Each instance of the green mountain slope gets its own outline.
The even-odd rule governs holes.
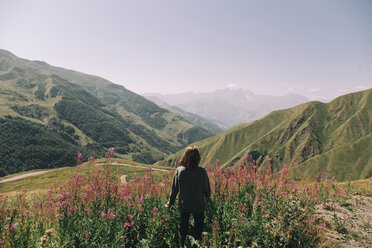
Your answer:
[[[372,89],[350,94],[337,98],[331,102],[326,104],[319,102],[311,102],[299,105],[290,109],[275,111],[257,121],[235,127],[219,135],[195,143],[200,149],[203,154],[203,162],[213,162],[218,158],[221,162],[221,166],[230,166],[243,159],[244,154],[251,153],[262,168],[266,166],[268,157],[272,157],[274,168],[278,168],[284,163],[289,163],[295,157],[297,161],[294,170],[294,177],[309,179],[316,175],[325,172],[339,180],[346,180],[351,172],[353,179],[366,178],[372,176],[372,162],[370,153],[372,145],[371,139],[372,127]],[[175,154],[158,163],[171,166],[182,156],[183,150]]]
[[[0,137],[0,146],[8,148],[0,151],[6,155],[0,158],[0,173],[5,174],[12,173],[31,168],[45,168],[70,165],[77,151],[84,151],[86,155],[104,155],[104,151],[109,147],[116,147],[116,151],[124,157],[140,162],[152,163],[192,142],[205,138],[211,135],[208,131],[193,125],[174,113],[159,107],[155,104],[121,86],[113,84],[101,78],[50,66],[44,63],[28,61],[17,57],[6,51],[0,49],[0,123],[2,123]],[[31,148],[34,141],[41,146],[45,143],[46,148],[52,155],[54,146],[48,146],[51,140],[61,140],[60,144],[66,148],[63,154],[63,163],[59,164],[58,159],[54,160],[53,155],[45,156],[49,159],[39,158],[39,154],[28,150],[22,146],[20,135],[24,138]],[[42,160],[42,162],[33,164],[28,160],[18,158],[14,150],[28,153],[27,156]],[[8,128],[10,122],[18,126],[19,134]],[[29,132],[31,127],[38,131]],[[58,76],[54,71],[60,71]],[[66,159],[70,155],[70,161]]]
[[[70,70],[52,66],[44,62],[24,60],[29,66],[47,72],[55,74],[73,83],[81,86],[90,93],[98,98],[100,101],[108,106],[122,117],[133,121],[142,125],[151,130],[157,135],[171,144],[177,147],[182,147],[192,142],[211,136],[212,132],[209,131],[201,125],[195,125],[185,119],[180,115],[161,107],[143,97],[128,90],[122,86],[114,84],[102,78]],[[177,150],[171,150],[175,152]]]

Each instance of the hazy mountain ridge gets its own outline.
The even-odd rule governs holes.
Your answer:
[[[251,123],[239,125],[219,135],[196,143],[203,153],[203,162],[213,162],[218,158],[223,166],[229,166],[244,158],[244,154],[252,153],[260,166],[266,166],[268,157],[273,158],[273,168],[278,168],[284,163],[289,164],[293,157],[298,161],[294,171],[294,177],[308,179],[325,172],[339,180],[346,180],[351,172],[353,179],[366,178],[372,176],[372,157],[369,152],[372,148],[372,89],[350,94],[339,97],[327,104],[319,102],[310,102],[288,109],[275,111],[264,117]],[[161,162],[159,164],[173,165],[181,157],[183,150]]]
[[[192,113],[212,121],[221,127],[227,129],[239,124],[249,122],[260,118],[274,110],[292,107],[301,103],[304,103],[310,101],[305,97],[294,94],[289,94],[285,96],[275,96],[257,95],[250,91],[245,89],[221,89],[213,92],[203,93],[191,93],[193,92],[177,94],[144,94],[148,99],[156,97],[167,104],[172,105],[181,109],[184,111]]]
[[[197,127],[186,121],[180,116],[159,107],[155,104],[121,86],[113,84],[101,78],[51,66],[43,62],[36,62],[20,59],[6,51],[0,49],[0,116],[3,127],[0,138],[2,147],[8,146],[7,140],[20,139],[16,134],[7,133],[11,129],[7,128],[7,122],[12,122],[25,128],[18,128],[23,131],[23,137],[32,148],[32,140],[38,139],[27,133],[27,128],[32,126],[38,130],[41,145],[51,131],[57,136],[65,141],[66,148],[63,162],[60,166],[74,164],[74,155],[79,150],[85,152],[84,156],[102,154],[109,147],[116,147],[116,151],[124,156],[136,161],[151,163],[157,161],[166,155],[177,151],[189,143],[205,138],[211,135],[207,130]],[[17,159],[15,153],[6,154],[6,150],[12,150],[16,147],[2,150],[3,154],[2,160],[12,161],[14,165],[8,164],[13,168],[5,168],[5,173],[13,173],[23,169],[36,168],[32,165],[27,165],[28,162]],[[48,159],[36,158],[42,161],[35,167],[47,166],[47,161],[53,160],[52,147],[48,151]],[[21,145],[17,146],[18,151],[23,149]],[[19,118],[3,118],[6,116],[11,116]],[[70,159],[66,159],[68,151]],[[33,123],[37,123],[36,127]]]
[[[169,110],[178,114],[181,116],[186,120],[197,126],[199,126],[204,128],[209,131],[213,134],[215,135],[220,133],[227,129],[226,128],[220,127],[218,124],[200,116],[193,114],[194,113],[184,111],[180,108],[169,104],[159,99],[158,97],[154,96],[147,96],[146,98],[151,101],[155,103],[159,106],[163,108],[169,109]],[[223,126],[222,124],[219,125]]]

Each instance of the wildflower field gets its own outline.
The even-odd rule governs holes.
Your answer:
[[[151,169],[147,170],[143,176],[133,176],[126,182],[121,182],[118,167],[109,163],[97,166],[91,162],[79,166],[88,167],[89,173],[81,174],[77,171],[71,178],[43,193],[29,194],[25,188],[15,196],[0,195],[0,247],[177,247],[178,241],[179,213],[177,207],[167,208],[163,205],[167,202],[174,171],[158,173],[154,176]],[[207,247],[325,247],[331,244],[324,234],[329,223],[315,214],[316,206],[345,201],[347,194],[332,181],[324,182],[315,181],[306,183],[291,181],[290,176],[290,167],[285,166],[279,171],[272,171],[269,165],[264,171],[259,171],[251,157],[247,155],[245,161],[233,167],[222,169],[215,165],[206,165],[212,189],[212,196],[205,213],[205,231],[200,242],[193,240],[190,235],[186,246]]]

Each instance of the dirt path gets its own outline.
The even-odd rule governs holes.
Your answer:
[[[347,248],[368,248],[372,247],[372,197],[370,196],[352,195],[347,201],[342,204],[330,204],[327,206],[318,206],[317,211],[318,216],[325,220],[327,228],[326,227],[327,236],[338,245],[336,247]]]
[[[127,175],[123,175],[120,177],[120,181],[123,183],[124,183],[128,182],[126,180]]]
[[[18,180],[26,178],[43,174],[48,172],[52,170],[43,170],[45,171],[40,171],[27,173],[17,176],[5,179],[0,181],[0,183],[4,183]],[[143,166],[126,164],[110,163],[113,165],[119,165],[123,166],[134,167],[138,168],[147,169],[151,168],[151,170],[158,171],[162,171],[167,172],[171,170],[169,170]],[[105,163],[99,163],[96,165],[102,165]],[[172,167],[171,169],[173,169]],[[124,179],[125,181],[125,178]]]
[[[168,172],[175,169],[175,168],[166,169],[162,169],[158,168],[150,167],[135,165],[128,164],[116,163],[110,163],[110,165],[116,165],[132,167],[146,169],[150,169],[156,171],[161,171]],[[98,163],[95,165],[103,165],[107,163],[105,163]]]
[[[51,170],[46,170],[44,171],[40,171],[27,173],[17,176],[5,179],[0,181],[0,183],[4,183],[18,180],[34,176],[40,175],[50,171]]]

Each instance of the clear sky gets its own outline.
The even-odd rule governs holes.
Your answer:
[[[345,93],[372,87],[372,0],[274,0],[270,1],[228,0],[155,0],[123,0],[119,1],[75,0],[0,0],[0,48],[7,50],[22,58],[45,61],[50,64],[100,76],[140,94],[153,92],[164,93],[176,93],[189,91],[204,92],[229,87],[236,87],[249,89],[258,94],[283,95],[291,92],[301,94],[311,98],[331,98]]]

